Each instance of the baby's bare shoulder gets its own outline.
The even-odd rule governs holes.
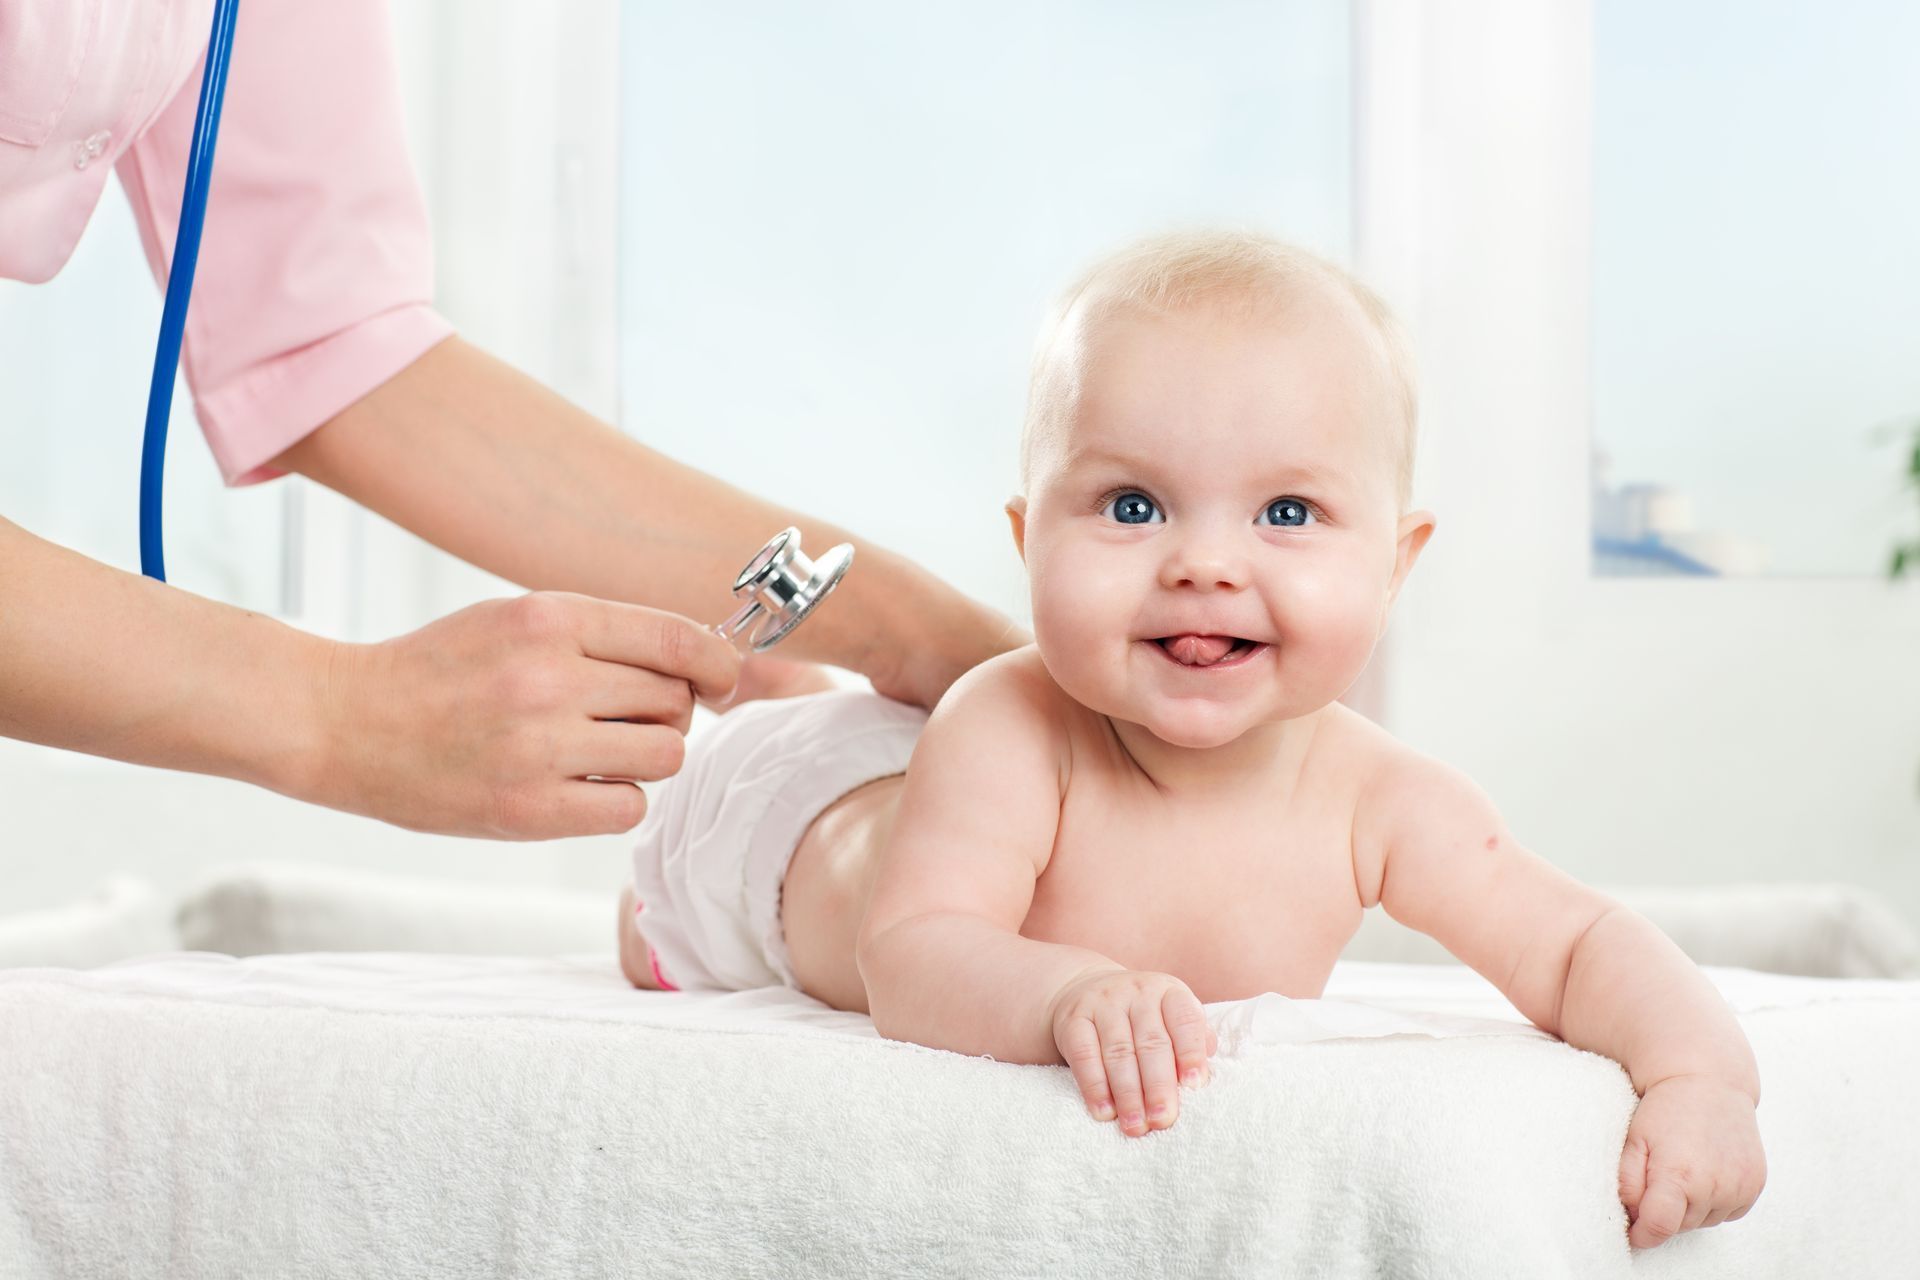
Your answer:
[[[1312,741],[1309,765],[1321,790],[1335,789],[1353,799],[1357,808],[1368,801],[1368,793],[1378,781],[1399,769],[1412,767],[1424,757],[1374,722],[1340,703],[1331,704],[1318,713],[1321,718]]]
[[[1053,680],[1032,645],[995,656],[971,669],[952,685],[936,707],[928,725],[928,735],[973,741],[987,739],[1018,752],[1030,747],[1056,748],[1065,741],[1068,708],[1074,705]]]
[[[1038,655],[1037,647],[1031,644],[995,656],[971,668],[953,684],[939,702],[935,712],[992,704],[1000,709],[1023,708],[1037,713],[1047,711],[1050,696],[1062,696]]]
[[[1387,804],[1409,789],[1445,789],[1468,780],[1464,773],[1404,743],[1348,706],[1336,702],[1321,712],[1323,719],[1314,736],[1309,764],[1324,786],[1336,779],[1350,783],[1357,809],[1366,810]]]
[[[1506,830],[1499,814],[1484,791],[1462,770],[1402,742],[1355,714],[1360,727],[1353,754],[1355,768],[1351,847],[1364,906],[1376,904],[1392,850],[1416,834],[1426,844],[1464,847],[1468,843],[1493,848]]]

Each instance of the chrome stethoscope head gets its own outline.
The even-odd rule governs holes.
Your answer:
[[[733,586],[733,595],[748,602],[713,630],[724,638],[731,639],[757,615],[765,614],[747,638],[753,652],[764,652],[786,637],[838,584],[854,558],[852,544],[837,544],[816,561],[809,561],[801,552],[799,530],[791,526],[777,534],[743,567]]]

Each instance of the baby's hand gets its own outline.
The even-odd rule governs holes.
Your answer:
[[[1207,1060],[1218,1045],[1198,1000],[1181,980],[1165,974],[1114,969],[1097,971],[1075,979],[1057,993],[1052,1003],[1051,1024],[1056,1046],[1071,1069],[1091,1115],[1102,1121],[1117,1119],[1124,1134],[1135,1137],[1173,1125],[1179,1111],[1179,1084],[1199,1085],[1209,1078]]]
[[[1764,1186],[1766,1167],[1751,1098],[1723,1080],[1708,1076],[1676,1076],[1647,1088],[1628,1131],[1619,1172],[1620,1197],[1631,1223],[1629,1242],[1635,1248],[1655,1247],[1680,1232],[1743,1217]]]

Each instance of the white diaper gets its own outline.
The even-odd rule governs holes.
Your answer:
[[[844,690],[744,704],[690,737],[682,770],[654,791],[634,855],[634,884],[641,930],[650,948],[654,975],[668,989],[745,989],[796,984],[780,921],[780,895],[787,867],[807,827],[828,805],[867,782],[904,772],[928,713],[869,692]]]

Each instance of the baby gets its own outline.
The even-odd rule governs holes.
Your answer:
[[[1328,262],[1254,235],[1156,238],[1101,262],[1067,292],[1036,352],[1022,454],[1023,492],[1006,507],[1030,580],[1035,644],[980,665],[954,686],[931,716],[867,693],[841,692],[738,708],[692,742],[685,769],[655,797],[620,914],[623,967],[637,986],[742,988],[784,981],[837,1008],[869,1012],[883,1035],[1009,1062],[1067,1064],[1092,1115],[1135,1137],[1176,1122],[1180,1086],[1204,1083],[1214,1045],[1201,1005],[1271,992],[1314,999],[1370,906],[1425,932],[1495,984],[1538,1026],[1623,1064],[1640,1094],[1618,1173],[1636,1247],[1744,1215],[1764,1183],[1755,1059],[1730,1011],[1696,967],[1651,924],[1524,849],[1469,778],[1408,748],[1337,700],[1366,667],[1400,589],[1435,527],[1430,512],[1408,511],[1415,414],[1411,377],[1394,322],[1374,295]]]

